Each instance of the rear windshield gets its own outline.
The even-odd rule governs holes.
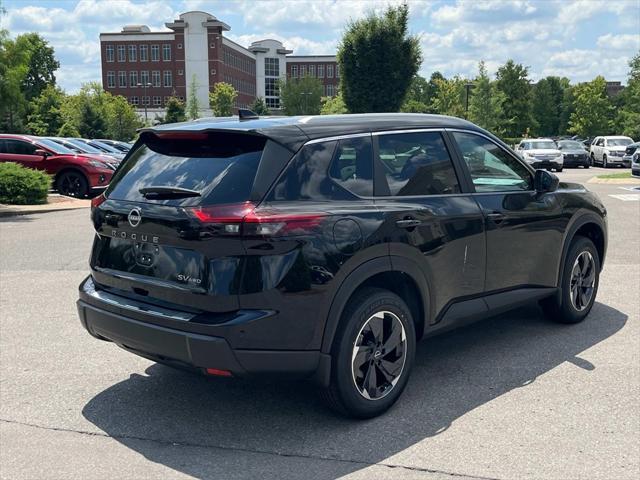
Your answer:
[[[116,173],[106,193],[107,197],[111,199],[181,206],[224,204],[243,202],[249,199],[264,146],[266,141],[264,137],[234,133],[215,133],[186,136],[166,135],[163,139],[147,132],[143,138],[144,143],[135,150]],[[140,193],[140,189],[151,187],[174,187],[198,191],[201,196],[181,198],[161,199],[147,199]]]

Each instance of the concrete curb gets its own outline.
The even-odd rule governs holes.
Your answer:
[[[90,200],[72,200],[38,205],[0,205],[0,218],[25,215],[46,213],[59,211],[72,210],[90,207]]]

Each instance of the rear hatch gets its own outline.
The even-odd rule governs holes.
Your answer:
[[[90,261],[97,286],[119,293],[142,296],[151,301],[211,312],[226,312],[238,309],[238,289],[242,281],[244,247],[238,233],[243,216],[262,198],[266,183],[274,179],[291,155],[288,150],[263,136],[244,132],[227,131],[202,133],[168,132],[160,133],[144,132],[134,150],[115,174],[104,196],[94,202],[92,218],[97,232]],[[264,155],[279,158],[278,163],[267,159],[268,173],[257,175]]]

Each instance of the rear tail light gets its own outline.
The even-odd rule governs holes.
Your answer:
[[[225,377],[231,377],[233,376],[232,372],[228,371],[229,370],[224,370],[213,368],[206,368],[205,370],[208,375],[220,376]]]
[[[297,212],[291,213],[276,209],[258,209],[251,201],[239,204],[209,206],[186,209],[190,214],[202,223],[216,228],[218,233],[228,235],[261,236],[292,235],[308,233],[320,225],[326,214],[322,212],[304,213]]]

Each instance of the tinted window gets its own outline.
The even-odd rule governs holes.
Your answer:
[[[532,190],[532,176],[527,168],[497,145],[486,138],[473,134],[454,132],[453,134],[468,167],[476,192],[512,191],[527,190]]]
[[[35,155],[36,146],[28,142],[23,141],[19,140],[9,139],[5,139],[5,152],[10,154],[31,155]]]
[[[401,196],[447,194],[460,192],[459,184],[452,162],[440,133],[436,132],[421,132],[417,133],[379,135],[379,151],[380,159],[384,169],[391,195]]]
[[[269,196],[268,200],[311,200],[316,201],[339,200],[345,200],[357,198],[348,189],[359,195],[368,196],[372,195],[371,141],[370,136],[339,141],[333,141],[323,142],[306,145],[294,158],[281,177],[276,183]]]
[[[116,173],[107,192],[109,198],[141,202],[162,203],[181,206],[218,204],[243,202],[249,200],[256,173],[265,143],[265,138],[248,135],[226,133],[205,135],[187,139],[159,138],[154,135],[148,135],[144,144],[137,148]],[[165,200],[150,200],[143,197],[139,190],[143,188],[152,187],[176,187],[198,191],[202,196]]]
[[[370,137],[359,137],[357,138],[339,140],[329,171],[329,175],[335,182],[351,192],[361,196],[373,196],[373,182],[372,151]]]

